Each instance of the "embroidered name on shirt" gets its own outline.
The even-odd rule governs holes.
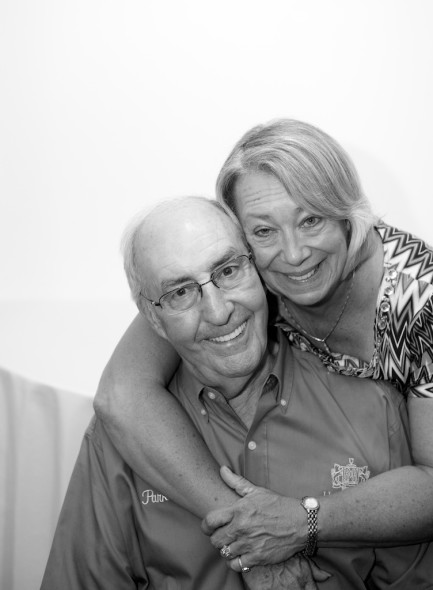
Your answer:
[[[357,485],[368,480],[370,476],[370,471],[368,470],[368,466],[358,467],[354,463],[354,458],[349,458],[349,463],[345,466],[337,464],[334,464],[334,468],[331,469],[332,487],[343,490],[349,487]]]
[[[154,493],[153,490],[146,490],[141,493],[143,499],[141,501],[143,505],[147,505],[150,503],[159,503],[168,501],[167,497],[163,495],[158,493]]]

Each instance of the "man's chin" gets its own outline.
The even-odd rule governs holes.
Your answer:
[[[219,373],[225,378],[248,377],[252,376],[256,372],[260,365],[263,356],[259,350],[250,351],[250,350],[245,353],[228,355],[224,357],[224,361],[221,363],[217,363]]]

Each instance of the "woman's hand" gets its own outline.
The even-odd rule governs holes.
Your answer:
[[[208,514],[202,524],[202,531],[209,536],[213,546],[220,549],[224,546],[228,547],[233,558],[228,563],[232,569],[237,569],[237,556],[242,556],[242,561],[245,567],[281,563],[300,551],[305,547],[307,538],[307,523],[306,514],[299,500],[285,497],[261,487],[255,486],[244,478],[235,474],[228,467],[221,467],[221,476],[227,485],[243,497],[230,507],[213,511]]]

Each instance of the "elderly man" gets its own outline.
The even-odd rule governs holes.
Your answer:
[[[400,399],[389,386],[329,374],[313,356],[290,348],[283,338],[267,339],[267,301],[246,243],[237,222],[215,202],[195,197],[160,205],[146,217],[136,218],[124,236],[125,267],[133,296],[141,311],[147,314],[155,329],[174,346],[182,359],[170,388],[191,418],[217,461],[248,477],[254,483],[294,497],[329,493],[330,484],[344,487],[401,464],[411,462]],[[314,588],[312,581],[301,582],[302,574],[308,574],[307,562],[295,556],[296,565],[303,571],[290,586],[290,567],[250,568],[226,546],[219,553],[201,533],[199,520],[138,477],[123,460],[111,443],[101,423],[95,418],[87,430],[62,510],[42,586],[42,590],[112,588],[118,590],[137,588],[171,589],[234,590],[244,588],[243,578],[225,564],[224,557],[235,557],[247,584],[253,588]],[[344,590],[370,587],[381,588],[395,581],[395,588],[426,588],[423,565],[428,546],[415,546],[401,549],[320,549],[316,563],[332,574],[322,585],[332,590]],[[314,553],[317,501],[312,498],[303,501],[310,534],[307,553]]]

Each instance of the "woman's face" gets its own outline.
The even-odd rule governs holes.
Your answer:
[[[283,186],[274,176],[261,172],[250,172],[239,178],[235,183],[234,192],[236,211],[254,255],[257,267],[269,289],[276,294],[284,296],[298,305],[307,306],[318,304],[330,298],[342,280],[342,274],[347,258],[347,232],[345,222],[326,219],[301,208],[291,199]]]

